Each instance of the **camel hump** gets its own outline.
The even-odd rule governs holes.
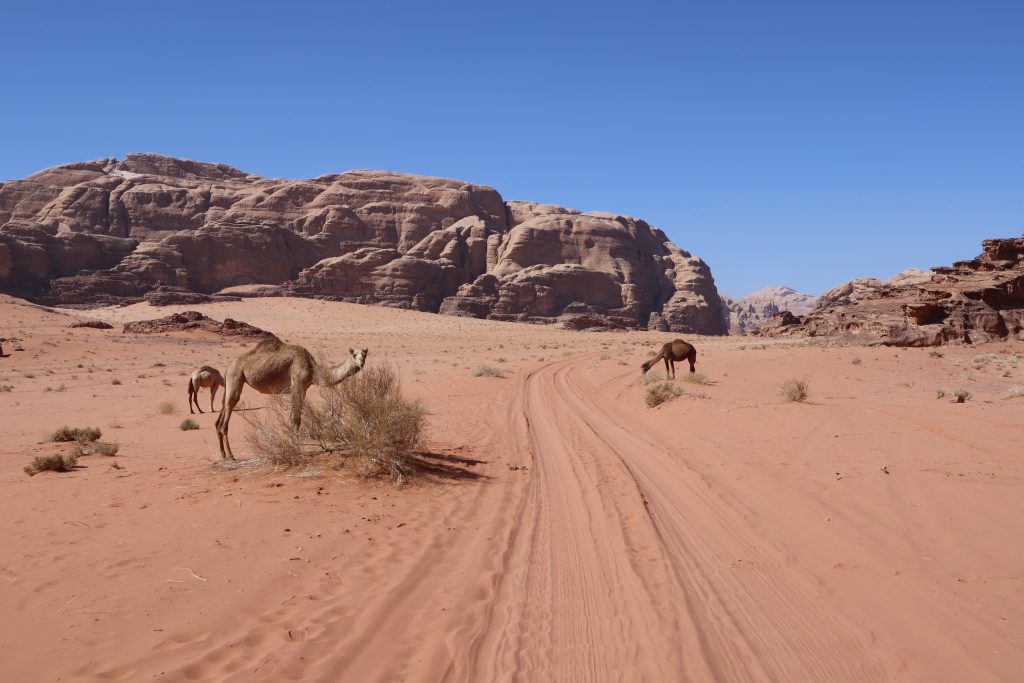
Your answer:
[[[254,349],[254,351],[275,351],[280,349],[285,343],[275,336],[261,341]]]

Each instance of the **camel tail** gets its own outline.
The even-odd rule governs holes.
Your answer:
[[[193,385],[193,378],[190,376],[188,380],[188,395],[190,399],[195,392],[196,394],[196,390]]]

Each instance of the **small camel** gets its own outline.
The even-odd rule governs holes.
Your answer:
[[[191,414],[194,414],[193,407],[193,403],[201,415],[203,413],[198,402],[198,392],[200,388],[207,388],[211,389],[210,410],[213,413],[215,396],[219,387],[224,386],[224,379],[220,372],[216,369],[207,365],[203,365],[190,375],[188,386],[189,406]]]
[[[696,350],[692,345],[680,339],[676,339],[663,345],[658,355],[642,364],[642,373],[645,373],[660,360],[664,360],[666,368],[666,375],[675,378],[675,362],[679,361],[688,360],[691,374],[695,372]]]
[[[368,349],[349,350],[350,357],[343,363],[333,368],[323,368],[318,365],[308,350],[298,345],[287,344],[275,337],[263,341],[233,361],[227,371],[222,407],[216,426],[222,459],[235,460],[228,439],[228,427],[232,412],[237,404],[245,383],[264,394],[278,394],[291,393],[290,425],[295,430],[299,429],[305,395],[310,385],[334,386],[355,374],[364,367]]]

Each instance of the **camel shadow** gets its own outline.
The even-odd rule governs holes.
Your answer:
[[[425,451],[420,451],[413,454],[413,465],[418,473],[431,477],[455,480],[478,480],[490,478],[469,468],[481,464],[486,464],[487,461],[469,458],[448,454]]]

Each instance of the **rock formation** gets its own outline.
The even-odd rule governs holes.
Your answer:
[[[736,300],[723,296],[723,302],[728,310],[729,322],[729,333],[735,335],[752,333],[769,321],[774,314],[786,311],[798,316],[808,314],[814,307],[819,297],[798,292],[786,286],[764,288],[750,293]]]
[[[0,290],[45,303],[67,305],[102,305],[148,298],[152,303],[198,301],[225,288],[241,285],[271,285],[291,294],[496,319],[562,323],[577,329],[650,326],[675,332],[726,333],[727,321],[709,268],[704,262],[673,245],[661,231],[638,219],[609,213],[579,211],[527,202],[505,202],[495,189],[454,180],[379,171],[354,171],[303,180],[265,179],[222,164],[209,164],[149,154],[132,154],[121,161],[113,158],[62,165],[0,186]]]
[[[157,334],[186,331],[202,331],[227,336],[234,336],[258,338],[274,337],[271,333],[244,322],[226,318],[223,322],[212,319],[196,311],[186,311],[157,319],[136,321],[125,323],[123,327],[123,333],[142,334]]]
[[[1010,339],[1024,340],[1024,242],[1023,238],[985,240],[982,244],[984,251],[974,259],[955,262],[952,266],[931,268],[933,272],[905,271],[886,281],[869,278],[859,278],[843,284],[821,295],[816,307],[804,318],[777,316],[758,333],[767,336],[786,336],[839,337],[845,340],[899,346],[934,346],[949,343],[968,343]]]

